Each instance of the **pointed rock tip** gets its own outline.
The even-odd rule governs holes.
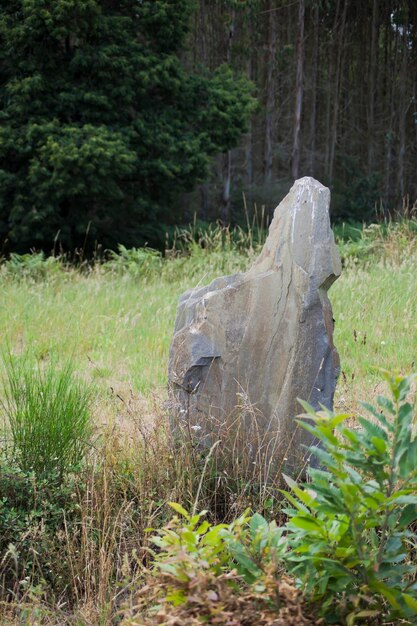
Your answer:
[[[328,189],[328,188],[324,186],[324,185],[314,178],[310,176],[305,176],[296,180],[295,181],[291,189],[291,191],[299,186],[306,187],[306,186],[315,187],[319,189]]]

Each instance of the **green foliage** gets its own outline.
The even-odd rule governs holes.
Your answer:
[[[365,173],[361,168],[357,160],[347,156],[340,158],[340,175],[332,186],[332,214],[335,219],[342,220],[372,220],[376,214],[376,205],[381,196],[381,181],[382,177],[380,173],[374,172],[370,174]]]
[[[139,277],[157,277],[162,267],[162,256],[159,251],[148,248],[135,248],[127,249],[124,245],[119,245],[117,253],[113,251],[110,252],[110,259],[105,265],[105,269],[122,274],[126,273],[132,276]]]
[[[258,591],[271,591],[271,580],[279,580],[284,568],[295,577],[305,594],[315,604],[327,623],[345,623],[349,626],[358,623],[416,623],[417,607],[417,591],[415,555],[417,537],[414,530],[417,519],[417,443],[414,408],[407,400],[414,377],[392,376],[386,372],[385,376],[392,393],[392,400],[379,396],[377,408],[364,403],[371,417],[358,416],[356,427],[346,426],[346,420],[352,416],[325,411],[317,413],[305,403],[307,413],[300,422],[322,445],[312,449],[322,467],[308,469],[309,482],[300,485],[289,477],[285,478],[292,492],[284,494],[292,506],[285,510],[289,521],[280,527],[257,514],[250,517],[247,512],[230,524],[211,525],[200,518],[207,512],[191,516],[179,504],[171,504],[178,515],[152,539],[160,551],[155,556],[155,564],[159,572],[167,575],[168,601],[177,604],[186,602],[192,590],[192,582],[203,570],[218,577],[235,570],[241,579]]]
[[[195,226],[181,229],[175,228],[170,249],[166,250],[164,256],[158,251],[148,247],[127,249],[124,245],[118,245],[118,252],[110,251],[109,260],[103,264],[104,271],[138,278],[144,278],[150,281],[157,281],[163,278],[169,281],[174,281],[185,272],[189,278],[199,280],[202,273],[221,274],[246,270],[248,257],[253,251],[253,245],[258,246],[257,242],[254,238],[252,231],[247,232],[239,227],[231,228],[210,224],[200,226]]]
[[[169,504],[183,519],[176,516],[152,538],[152,542],[160,549],[154,556],[154,564],[159,571],[169,575],[173,583],[169,588],[166,600],[175,605],[186,601],[186,588],[182,583],[190,583],[204,570],[214,577],[235,570],[246,584],[255,584],[257,593],[267,589],[267,581],[272,576],[277,576],[282,569],[282,560],[286,545],[282,537],[282,531],[273,520],[270,524],[259,513],[249,517],[248,510],[230,524],[210,524],[207,520],[201,521],[208,511],[191,515],[180,505],[176,503]],[[181,583],[180,588],[174,583]]]
[[[12,279],[23,279],[36,282],[45,280],[46,278],[50,278],[60,273],[63,266],[59,258],[53,256],[45,257],[44,252],[34,253],[35,252],[21,255],[14,253],[11,254],[9,259],[4,261],[0,266],[0,273]]]
[[[342,223],[334,227],[335,237],[344,265],[355,265],[373,262],[380,259],[401,262],[409,259],[415,253],[416,249],[417,221],[413,218],[394,221],[388,220],[383,222],[366,225],[357,223]]]
[[[65,545],[65,525],[75,533],[77,529],[73,525],[79,520],[80,514],[78,501],[76,494],[81,487],[75,468],[69,468],[64,478],[53,472],[46,477],[38,478],[35,473],[20,470],[0,453],[0,579],[4,585],[3,589],[13,589],[17,595],[24,590],[23,585],[30,582],[47,581],[55,591],[64,590],[69,581],[70,576],[69,563],[63,558],[63,549]]]
[[[83,382],[76,379],[70,361],[61,370],[51,363],[43,367],[25,355],[15,360],[10,354],[4,357],[5,374],[0,408],[6,423],[6,441],[10,435],[11,460],[24,472],[33,472],[39,477],[57,474],[62,477],[72,467],[81,463],[89,447],[92,427],[91,418],[92,389]]]
[[[246,525],[237,534],[233,525],[223,533],[230,554],[234,562],[239,575],[249,584],[256,584],[257,590],[261,591],[265,589],[264,579],[275,576],[282,572],[283,561],[286,549],[286,541],[283,535],[283,528],[279,528],[274,520],[268,522],[260,513],[256,513],[248,519]]]
[[[0,7],[0,235],[15,250],[51,246],[58,233],[60,243],[66,247],[83,246],[87,234],[91,247],[95,240],[114,249],[119,242],[131,246],[158,239],[161,223],[172,218],[177,193],[190,189],[205,176],[211,155],[233,147],[244,130],[254,102],[249,81],[234,77],[229,67],[220,67],[213,73],[188,74],[177,56],[187,34],[189,18],[194,6],[194,0],[125,0],[117,2],[102,0],[13,0]]]
[[[342,611],[350,625],[363,618],[393,621],[404,619],[414,623],[417,612],[417,568],[413,555],[417,546],[417,536],[409,527],[417,520],[417,445],[414,407],[407,401],[413,377],[385,375],[392,393],[392,400],[378,396],[378,406],[363,404],[372,417],[357,417],[358,427],[353,428],[346,425],[349,415],[336,415],[328,411],[317,413],[306,404],[307,415],[299,423],[323,444],[313,450],[321,465],[320,469],[309,468],[308,474],[310,482],[300,486],[287,476],[287,482],[292,492],[286,495],[292,506],[288,511],[290,518],[286,526],[290,551],[287,556],[290,571],[299,578],[308,594],[315,600],[320,602],[321,610],[328,620],[338,621]]]
[[[222,566],[229,561],[222,531],[229,526],[225,524],[212,525],[207,521],[200,521],[207,511],[191,515],[178,503],[170,502],[170,507],[184,519],[175,516],[168,525],[159,531],[151,540],[161,551],[155,555],[154,563],[160,571],[168,573],[180,581],[192,579],[200,569],[209,569],[216,574],[221,574]]]
[[[54,362],[44,365],[37,363],[27,353],[15,359],[9,353],[2,356],[5,370],[0,403],[0,415],[4,423],[4,441],[0,452],[0,578],[18,595],[24,592],[23,584],[45,583],[57,592],[63,592],[69,583],[71,574],[70,565],[65,555],[67,532],[77,533],[75,525],[80,518],[79,497],[84,485],[80,479],[83,462],[90,447],[92,431],[91,410],[93,395],[91,387],[76,379],[71,362],[59,369]]]

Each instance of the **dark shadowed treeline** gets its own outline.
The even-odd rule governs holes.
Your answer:
[[[145,245],[164,247],[166,230],[197,216],[206,221],[245,222],[245,202],[250,214],[255,204],[271,212],[296,177],[312,175],[332,188],[334,218],[370,219],[376,208],[383,213],[397,209],[408,196],[411,205],[417,197],[416,169],[417,155],[417,0],[140,0],[9,0],[0,4],[0,251],[93,249],[98,245],[114,249],[121,243],[129,247]]]
[[[376,205],[383,210],[398,208],[407,194],[412,202],[417,196],[416,168],[417,158],[417,2],[412,0],[230,0],[199,0],[187,62],[195,68],[205,64],[213,68],[226,61],[255,81],[259,102],[257,112],[253,115],[250,130],[236,148],[218,159],[210,182],[201,187],[199,195],[191,198],[190,207],[198,206],[204,218],[237,216],[242,206],[242,191],[246,192],[249,207],[255,202],[272,208],[293,179],[303,175],[314,175],[333,188],[334,216],[368,218]]]
[[[73,250],[81,247],[90,251],[97,245],[114,248],[120,243],[130,246],[144,245],[146,241],[163,246],[166,226],[181,219],[176,207],[179,195],[194,188],[197,182],[204,180],[214,156],[237,145],[256,104],[249,81],[236,77],[225,65],[210,73],[188,71],[181,61],[195,7],[193,0],[9,0],[0,4],[0,251],[26,251],[32,248]]]

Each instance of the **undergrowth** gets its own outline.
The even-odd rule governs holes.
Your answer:
[[[147,586],[139,592],[140,617],[137,612],[130,624],[161,623],[151,615],[164,616],[169,614],[169,604],[185,624],[198,606],[200,620],[228,625],[230,616],[224,598],[228,587],[234,596],[257,598],[262,612],[261,597],[281,625],[281,609],[288,606],[288,597],[282,597],[281,584],[291,576],[290,584],[304,593],[298,605],[304,609],[295,622],[287,616],[288,624],[307,624],[312,615],[320,616],[329,624],[417,624],[417,566],[415,562],[417,507],[417,438],[415,430],[415,407],[409,400],[412,377],[386,375],[393,399],[379,396],[377,408],[367,403],[363,405],[371,417],[358,416],[354,427],[345,425],[352,416],[325,411],[317,413],[305,403],[307,414],[298,422],[322,444],[312,449],[320,464],[320,469],[310,467],[306,484],[297,484],[291,477],[285,477],[291,492],[283,492],[291,507],[284,509],[287,520],[280,524],[269,522],[261,515],[247,511],[230,523],[215,524],[205,519],[209,511],[189,513],[178,503],[169,503],[177,515],[151,539],[158,551],[152,551],[153,563],[146,576]]]
[[[117,251],[106,251],[102,257],[86,260],[81,250],[73,259],[62,254],[47,256],[41,251],[20,255],[14,252],[8,257],[0,258],[0,277],[4,279],[37,281],[54,278],[57,274],[78,271],[90,273],[96,271],[108,274],[125,275],[148,280],[158,280],[162,277],[169,279],[177,277],[180,272],[186,270],[191,279],[201,274],[201,264],[205,265],[207,274],[246,270],[247,260],[253,258],[266,240],[267,230],[262,226],[249,225],[247,229],[214,225],[198,226],[194,224],[188,228],[176,229],[172,238],[168,240],[164,253],[147,247],[129,249],[120,244]],[[413,217],[396,221],[385,221],[373,224],[339,224],[335,226],[335,237],[344,265],[361,264],[383,260],[399,263],[417,254],[417,219]]]
[[[136,427],[129,437],[114,426],[102,433],[82,465],[70,467],[58,482],[53,476],[20,470],[10,457],[1,459],[0,480],[2,497],[0,501],[1,548],[0,577],[4,605],[10,623],[29,624],[75,623],[84,625],[121,623],[125,625],[165,623],[162,616],[176,615],[180,624],[197,624],[202,614],[220,624],[235,624],[236,611],[245,612],[249,624],[314,624],[320,613],[327,623],[360,624],[415,623],[417,596],[415,556],[417,509],[415,411],[409,395],[412,378],[386,376],[394,399],[379,397],[378,406],[364,405],[372,418],[358,417],[348,428],[345,421],[352,415],[311,412],[301,422],[323,445],[315,450],[322,468],[309,470],[307,484],[297,484],[287,477],[291,492],[285,494],[290,506],[284,507],[278,481],[260,494],[253,476],[244,484],[235,479],[228,445],[197,457],[184,434],[182,446],[172,444],[165,413],[152,424],[135,414]],[[58,607],[59,622],[54,621],[48,607]],[[37,609],[38,621],[24,621]],[[177,515],[169,522],[171,505]]]
[[[247,616],[247,623],[270,624],[277,616],[277,597],[282,597],[282,624],[311,623],[310,601],[319,605],[327,621],[334,605],[343,624],[415,623],[409,613],[399,613],[395,604],[407,607],[415,598],[413,576],[414,561],[415,539],[411,527],[383,528],[386,511],[393,517],[414,505],[397,502],[387,510],[387,479],[380,483],[368,473],[385,467],[393,442],[391,430],[370,436],[360,420],[349,436],[344,422],[337,427],[339,444],[345,438],[354,450],[334,444],[334,453],[345,455],[343,464],[353,469],[338,477],[327,466],[329,491],[352,489],[356,497],[342,496],[335,520],[326,508],[329,500],[319,474],[309,476],[312,482],[297,488],[291,508],[284,511],[281,474],[262,473],[262,459],[250,459],[236,453],[236,430],[222,430],[219,444],[207,454],[196,449],[186,432],[175,447],[168,428],[169,417],[157,391],[166,382],[165,365],[178,294],[191,286],[204,283],[221,274],[245,270],[257,253],[262,233],[250,239],[242,232],[218,229],[209,232],[197,228],[181,234],[165,254],[146,249],[121,249],[103,263],[71,265],[64,259],[44,259],[42,255],[2,260],[0,278],[7,305],[0,313],[0,320],[12,354],[23,352],[23,360],[4,363],[3,416],[10,425],[1,434],[0,477],[0,622],[7,624],[76,624],[80,626],[157,623],[156,611],[183,624],[196,624],[202,611],[209,615],[223,606],[229,624],[237,612]],[[336,233],[346,269],[331,291],[336,321],[335,339],[343,362],[335,414],[357,412],[357,398],[366,393],[372,401],[392,384],[378,379],[370,366],[377,363],[404,373],[413,368],[417,297],[415,289],[416,236],[415,221]],[[190,581],[181,581],[179,598],[188,599],[174,607],[166,598],[169,584],[176,594],[175,577],[155,566],[163,561],[164,547],[152,545],[149,527],[180,533],[189,522],[185,517],[172,521],[168,502],[179,502],[189,516],[208,510],[198,521],[206,533],[221,524],[231,540],[221,539],[227,559],[214,573],[210,567]],[[345,544],[362,549],[362,558],[355,553],[346,573]],[[301,515],[294,502],[308,509],[309,529],[296,526]],[[392,563],[393,577],[387,566],[371,569],[381,557],[401,559]],[[355,542],[350,520],[365,521],[359,532],[363,542]],[[65,434],[74,426],[76,444],[72,448]],[[334,416],[321,415],[316,428],[330,423]],[[386,416],[393,420],[411,418],[404,408],[400,415]],[[378,497],[374,479],[386,502],[375,507]],[[402,490],[410,475],[394,481]],[[378,406],[374,420],[391,405]],[[77,366],[64,370],[72,354]],[[57,393],[60,375],[64,375],[62,393]],[[78,431],[77,420],[87,428]]]

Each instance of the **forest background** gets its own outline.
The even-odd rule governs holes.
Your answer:
[[[169,228],[196,219],[243,224],[257,210],[268,216],[295,179],[304,175],[314,176],[332,189],[332,219],[366,221],[411,206],[417,195],[415,168],[417,153],[417,3],[413,0],[127,0],[7,0],[0,9],[0,242],[4,253],[44,248],[106,247],[151,245],[162,248]]]

